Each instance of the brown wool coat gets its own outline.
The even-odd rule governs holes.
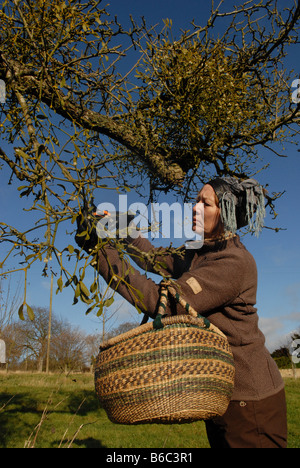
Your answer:
[[[284,387],[280,372],[265,346],[265,339],[258,327],[258,317],[256,308],[257,272],[255,260],[241,242],[238,235],[226,241],[216,241],[206,242],[200,250],[183,249],[183,258],[177,254],[163,255],[167,251],[162,248],[154,248],[147,239],[140,237],[128,244],[127,251],[138,265],[145,270],[153,272],[152,267],[139,255],[139,251],[157,255],[156,260],[161,262],[163,273],[176,280],[176,289],[197,312],[206,317],[226,335],[231,346],[234,357],[236,370],[233,400],[259,400],[277,393]],[[160,286],[137,270],[128,268],[127,262],[120,258],[116,250],[112,248],[106,248],[104,253],[99,253],[98,270],[107,282],[113,277],[112,268],[115,275],[112,285],[125,299],[153,318],[157,312],[160,296]],[[168,313],[186,313],[179,304],[175,303],[170,296]],[[120,281],[120,277],[126,278],[126,282]]]

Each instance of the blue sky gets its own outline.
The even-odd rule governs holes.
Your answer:
[[[262,162],[271,162],[270,167],[258,175],[258,179],[262,184],[269,183],[270,191],[287,191],[277,202],[276,209],[279,214],[275,222],[267,214],[266,225],[284,229],[277,233],[266,228],[259,237],[246,236],[243,241],[256,260],[259,280],[258,285],[257,306],[260,319],[260,325],[266,336],[268,348],[271,349],[285,340],[284,335],[300,327],[300,262],[299,235],[300,221],[299,217],[300,155],[295,145],[287,145],[285,152],[288,158],[279,158],[266,151],[261,152]],[[127,21],[130,13],[137,21],[143,15],[148,24],[159,24],[163,26],[162,19],[172,19],[174,31],[188,28],[191,20],[195,19],[195,24],[205,24],[209,10],[210,1],[188,0],[152,0],[152,2],[143,2],[139,0],[112,0],[108,9],[113,15],[117,13],[120,23]],[[1,221],[20,227],[32,222],[31,215],[23,210],[28,204],[25,198],[20,199],[14,185],[6,185],[10,172],[5,169],[0,172],[0,187]],[[79,326],[88,333],[100,333],[102,326],[100,320],[90,315],[85,317],[86,307],[81,304],[72,307],[73,293],[68,289],[53,297],[53,309],[56,314],[66,319],[75,326]],[[31,305],[48,307],[50,294],[50,278],[41,277],[42,265],[36,265],[29,273],[28,297],[27,302]],[[110,322],[110,328],[124,321],[140,319],[134,309],[119,298],[116,305],[121,307]],[[296,60],[299,50],[293,50],[287,58],[299,77],[299,66]],[[15,285],[23,280],[22,275],[16,274],[12,279]],[[8,248],[0,245],[0,261]],[[225,1],[226,7],[237,2]],[[0,146],[9,151],[8,147],[1,143]],[[72,238],[69,243],[74,243]]]

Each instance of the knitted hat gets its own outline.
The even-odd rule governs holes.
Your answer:
[[[249,179],[241,181],[232,177],[226,177],[224,178],[217,178],[207,183],[214,189],[219,200],[219,204],[221,212],[221,217],[226,231],[235,232],[236,230],[248,225],[254,232],[257,237],[263,226],[265,214],[264,192],[262,187],[255,179]]]

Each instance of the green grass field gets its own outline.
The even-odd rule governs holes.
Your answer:
[[[203,422],[180,425],[150,425],[128,426],[114,424],[109,421],[104,410],[100,408],[94,390],[93,375],[78,375],[10,374],[0,373],[0,448],[21,448],[25,447],[48,448],[64,448],[68,447],[77,448],[205,448],[209,447]],[[288,409],[289,448],[300,448],[300,379],[285,379]]]

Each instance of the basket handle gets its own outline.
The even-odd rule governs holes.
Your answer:
[[[187,313],[193,317],[198,318],[203,320],[203,326],[208,329],[211,325],[209,320],[205,317],[200,314],[189,304],[187,302],[183,297],[181,297],[174,287],[172,287],[170,282],[162,282],[161,296],[157,315],[153,323],[155,329],[163,328],[163,325],[161,319],[169,315],[165,313],[168,299],[168,291],[175,299],[187,312]]]

